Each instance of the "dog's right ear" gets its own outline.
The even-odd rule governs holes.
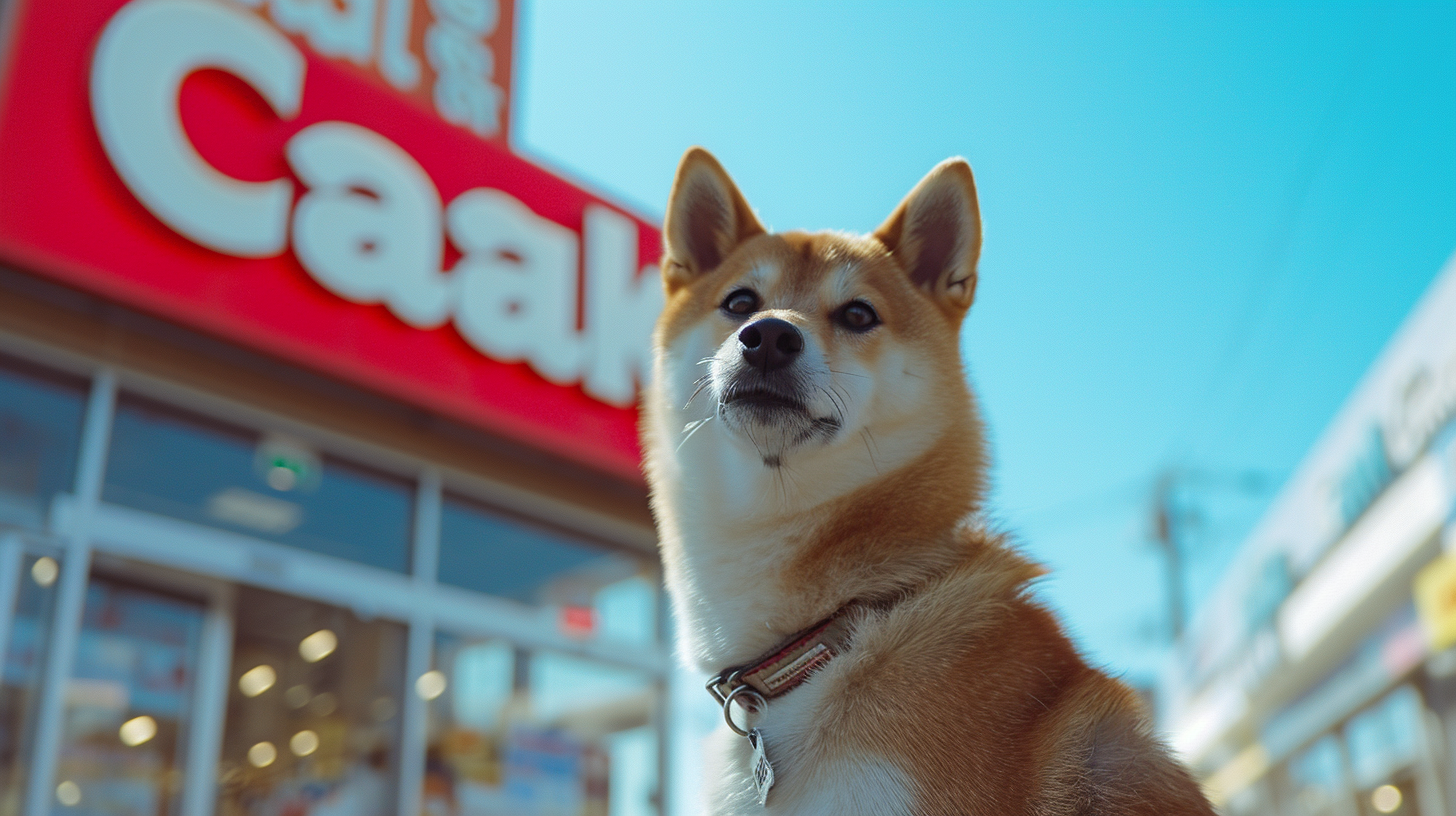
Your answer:
[[[959,319],[964,317],[974,298],[977,280],[977,266],[981,245],[981,223],[975,183],[969,164],[962,158],[943,161],[923,178],[874,234],[900,263],[911,280]]]
[[[743,241],[764,231],[744,198],[719,162],[706,150],[695,146],[686,152],[679,166],[669,201],[664,227],[664,248],[663,281],[669,292],[716,268]]]

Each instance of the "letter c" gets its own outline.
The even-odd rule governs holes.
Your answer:
[[[225,70],[250,83],[282,119],[296,116],[301,102],[305,64],[302,53],[283,35],[249,12],[207,0],[138,0],[122,8],[108,24],[97,45],[91,73],[91,104],[101,144],[124,183],[149,211],[173,229],[197,243],[229,255],[254,258],[276,256],[286,248],[288,217],[293,191],[292,181],[282,178],[264,182],[244,182],[223,174],[207,163],[189,142],[182,125],[177,101],[182,82],[191,72],[206,68]]]

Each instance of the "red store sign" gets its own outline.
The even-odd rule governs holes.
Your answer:
[[[505,148],[512,16],[509,0],[21,0],[13,7],[0,96],[0,259],[506,435],[618,476],[639,478],[634,396],[649,370],[649,336],[662,299],[656,269],[661,237],[655,226],[515,156]]]

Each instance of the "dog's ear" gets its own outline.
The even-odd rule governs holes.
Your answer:
[[[746,201],[718,161],[706,150],[695,146],[686,152],[680,163],[669,201],[664,227],[664,253],[663,276],[665,286],[671,291],[716,268],[744,240],[764,232]]]
[[[924,289],[955,313],[963,314],[973,302],[977,279],[976,271],[981,245],[981,223],[974,179],[968,163],[963,158],[953,158],[940,163],[922,179],[874,234],[898,261],[914,284]]]

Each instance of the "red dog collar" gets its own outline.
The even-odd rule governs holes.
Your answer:
[[[723,671],[709,680],[706,688],[724,709],[729,726],[736,732],[746,735],[732,720],[728,707],[732,701],[739,698],[757,699],[761,703],[785,694],[805,681],[816,671],[842,652],[850,639],[850,626],[845,613],[847,607],[834,615],[795,635],[783,646],[754,662]]]

